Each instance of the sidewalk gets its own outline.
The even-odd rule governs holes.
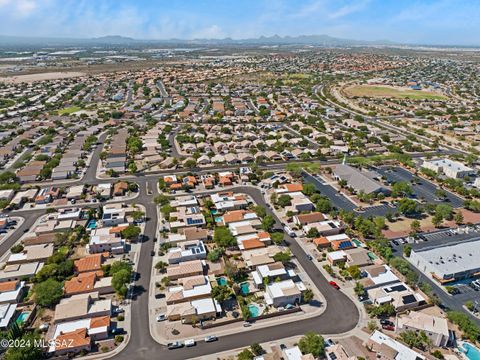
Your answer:
[[[157,309],[162,308],[162,313],[164,310],[163,299],[157,299],[154,297],[156,288],[155,284],[159,277],[156,269],[152,265],[152,273],[149,294],[149,310],[150,332],[153,339],[162,344],[166,344],[173,341],[184,341],[188,339],[203,340],[207,335],[225,336],[255,329],[267,328],[276,325],[299,321],[303,319],[319,316],[325,311],[327,306],[326,301],[319,289],[317,289],[308,275],[298,262],[295,262],[298,268],[298,274],[302,280],[314,293],[314,298],[322,305],[318,306],[314,306],[307,304],[301,306],[302,311],[297,313],[281,315],[273,318],[259,320],[253,323],[251,327],[243,327],[243,320],[236,323],[223,325],[209,329],[194,328],[190,325],[186,325],[182,326],[181,333],[176,336],[171,334],[171,329],[181,321],[169,322],[170,321],[156,322],[156,316],[160,313]],[[159,240],[154,247],[157,255],[161,241]],[[162,216],[158,211],[158,224],[161,225]],[[156,255],[153,262],[154,265],[161,258]],[[216,192],[214,190],[207,192]],[[231,186],[233,188],[239,186]]]

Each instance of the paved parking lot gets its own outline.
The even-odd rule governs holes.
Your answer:
[[[451,240],[452,237],[456,238],[456,236],[453,236],[449,230],[443,230],[445,231],[441,231],[427,234],[423,234],[422,237],[427,241],[436,242],[436,243],[440,242],[445,239],[446,239],[447,236],[449,236]]]
[[[314,184],[316,188],[320,191],[321,194],[329,198],[335,208],[339,209],[343,209],[347,211],[353,211],[356,207],[356,205],[343,195],[338,193],[336,189],[329,185],[325,184],[323,180],[317,177],[308,174],[304,172],[302,172],[303,177],[305,181]]]
[[[480,237],[480,231],[470,231],[467,233],[452,234],[447,230],[443,230],[435,232],[426,234],[419,234],[422,236],[418,239],[418,243],[412,245],[413,249],[420,249],[434,247],[444,246],[450,244],[455,244],[460,243],[466,241],[478,240]]]
[[[418,199],[424,199],[426,202],[436,204],[444,203],[449,204],[455,208],[463,207],[463,200],[457,196],[447,191],[446,201],[439,201],[434,192],[439,188],[436,185],[422,178],[419,183],[412,186],[415,194]],[[414,178],[414,175],[406,169],[399,167],[384,166],[376,169],[377,172],[386,177],[389,182],[398,182],[402,181],[409,182]]]
[[[476,291],[471,287],[467,284],[459,284],[454,286],[460,291],[460,294],[470,294],[470,296],[477,297],[479,297],[480,296],[478,291]]]
[[[356,213],[365,217],[374,216],[385,216],[385,214],[389,212],[393,214],[396,210],[396,206],[389,204],[384,204],[375,206],[367,207],[360,211],[354,210],[358,207],[346,197],[340,193],[338,193],[336,189],[330,185],[326,184],[323,179],[318,177],[303,173],[303,177],[305,181],[314,184],[321,194],[329,198],[332,203],[334,207],[348,211],[355,211]]]
[[[361,211],[355,211],[358,213],[363,215],[367,217],[372,216],[384,216],[388,213],[394,214],[396,211],[396,206],[389,204],[383,204],[381,205],[380,205],[368,207]]]

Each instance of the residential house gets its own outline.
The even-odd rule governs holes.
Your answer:
[[[26,290],[25,285],[25,281],[13,280],[14,281],[0,282],[0,304],[8,303],[13,304],[20,302],[25,294]]]
[[[396,332],[401,333],[405,331],[414,331],[416,332],[423,331],[432,342],[432,345],[436,347],[445,347],[453,337],[449,328],[447,319],[415,311],[410,311],[410,312],[397,317],[396,322]]]
[[[95,292],[90,293],[74,295],[71,297],[62,299],[59,304],[55,308],[54,323],[58,323],[67,321],[71,321],[88,318],[111,316],[112,300],[110,299],[99,299],[99,294]]]
[[[186,302],[203,298],[209,298],[211,293],[211,286],[207,276],[199,275],[182,278],[178,281],[179,285],[168,287],[166,294],[166,301],[167,305],[168,305]]]
[[[99,277],[94,273],[81,273],[76,276],[65,282],[64,286],[64,290],[65,296],[70,296],[78,294],[88,293],[93,292],[97,292],[101,295],[104,294],[113,293],[114,291],[111,284],[112,277],[103,278]]]
[[[206,259],[206,249],[204,243],[201,241],[186,241],[181,243],[178,247],[171,248],[168,250],[167,257],[169,264],[177,264],[186,261],[197,260],[201,260]]]
[[[421,294],[414,291],[405,284],[401,282],[390,284],[391,285],[368,289],[367,292],[369,299],[376,305],[380,305],[388,303],[392,304],[397,312],[405,311],[406,310],[416,308],[422,305],[426,304],[426,300]]]
[[[306,289],[305,285],[301,282],[294,282],[291,278],[283,281],[278,282],[274,282],[266,286],[265,299],[266,303],[275,307],[297,304],[301,303],[302,294]]]
[[[204,271],[204,262],[201,260],[193,260],[181,262],[177,264],[172,264],[167,267],[167,275],[170,280],[177,280],[182,278],[200,275],[203,275]]]

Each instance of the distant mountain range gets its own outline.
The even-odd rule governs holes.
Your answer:
[[[92,38],[61,38],[39,37],[0,36],[0,46],[40,46],[44,47],[55,46],[102,46],[126,46],[162,44],[206,45],[252,45],[259,46],[264,45],[268,46],[281,45],[308,45],[330,47],[355,46],[365,46],[394,45],[395,43],[387,40],[369,41],[356,40],[337,38],[326,35],[313,35],[287,36],[283,37],[276,35],[268,37],[262,36],[257,38],[241,39],[233,39],[229,38],[219,39],[199,39],[187,40],[183,39],[153,40],[136,39],[117,35]]]

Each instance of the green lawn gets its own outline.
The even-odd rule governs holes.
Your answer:
[[[57,111],[59,115],[66,115],[71,114],[80,110],[81,110],[81,108],[77,106],[73,106],[69,107],[66,108],[62,109],[61,109]]]
[[[361,85],[355,85],[345,89],[345,92],[351,96],[368,97],[401,98],[405,99],[420,100],[445,100],[448,98],[441,94],[433,92],[417,90],[409,90],[401,88],[397,88],[385,86]]]

